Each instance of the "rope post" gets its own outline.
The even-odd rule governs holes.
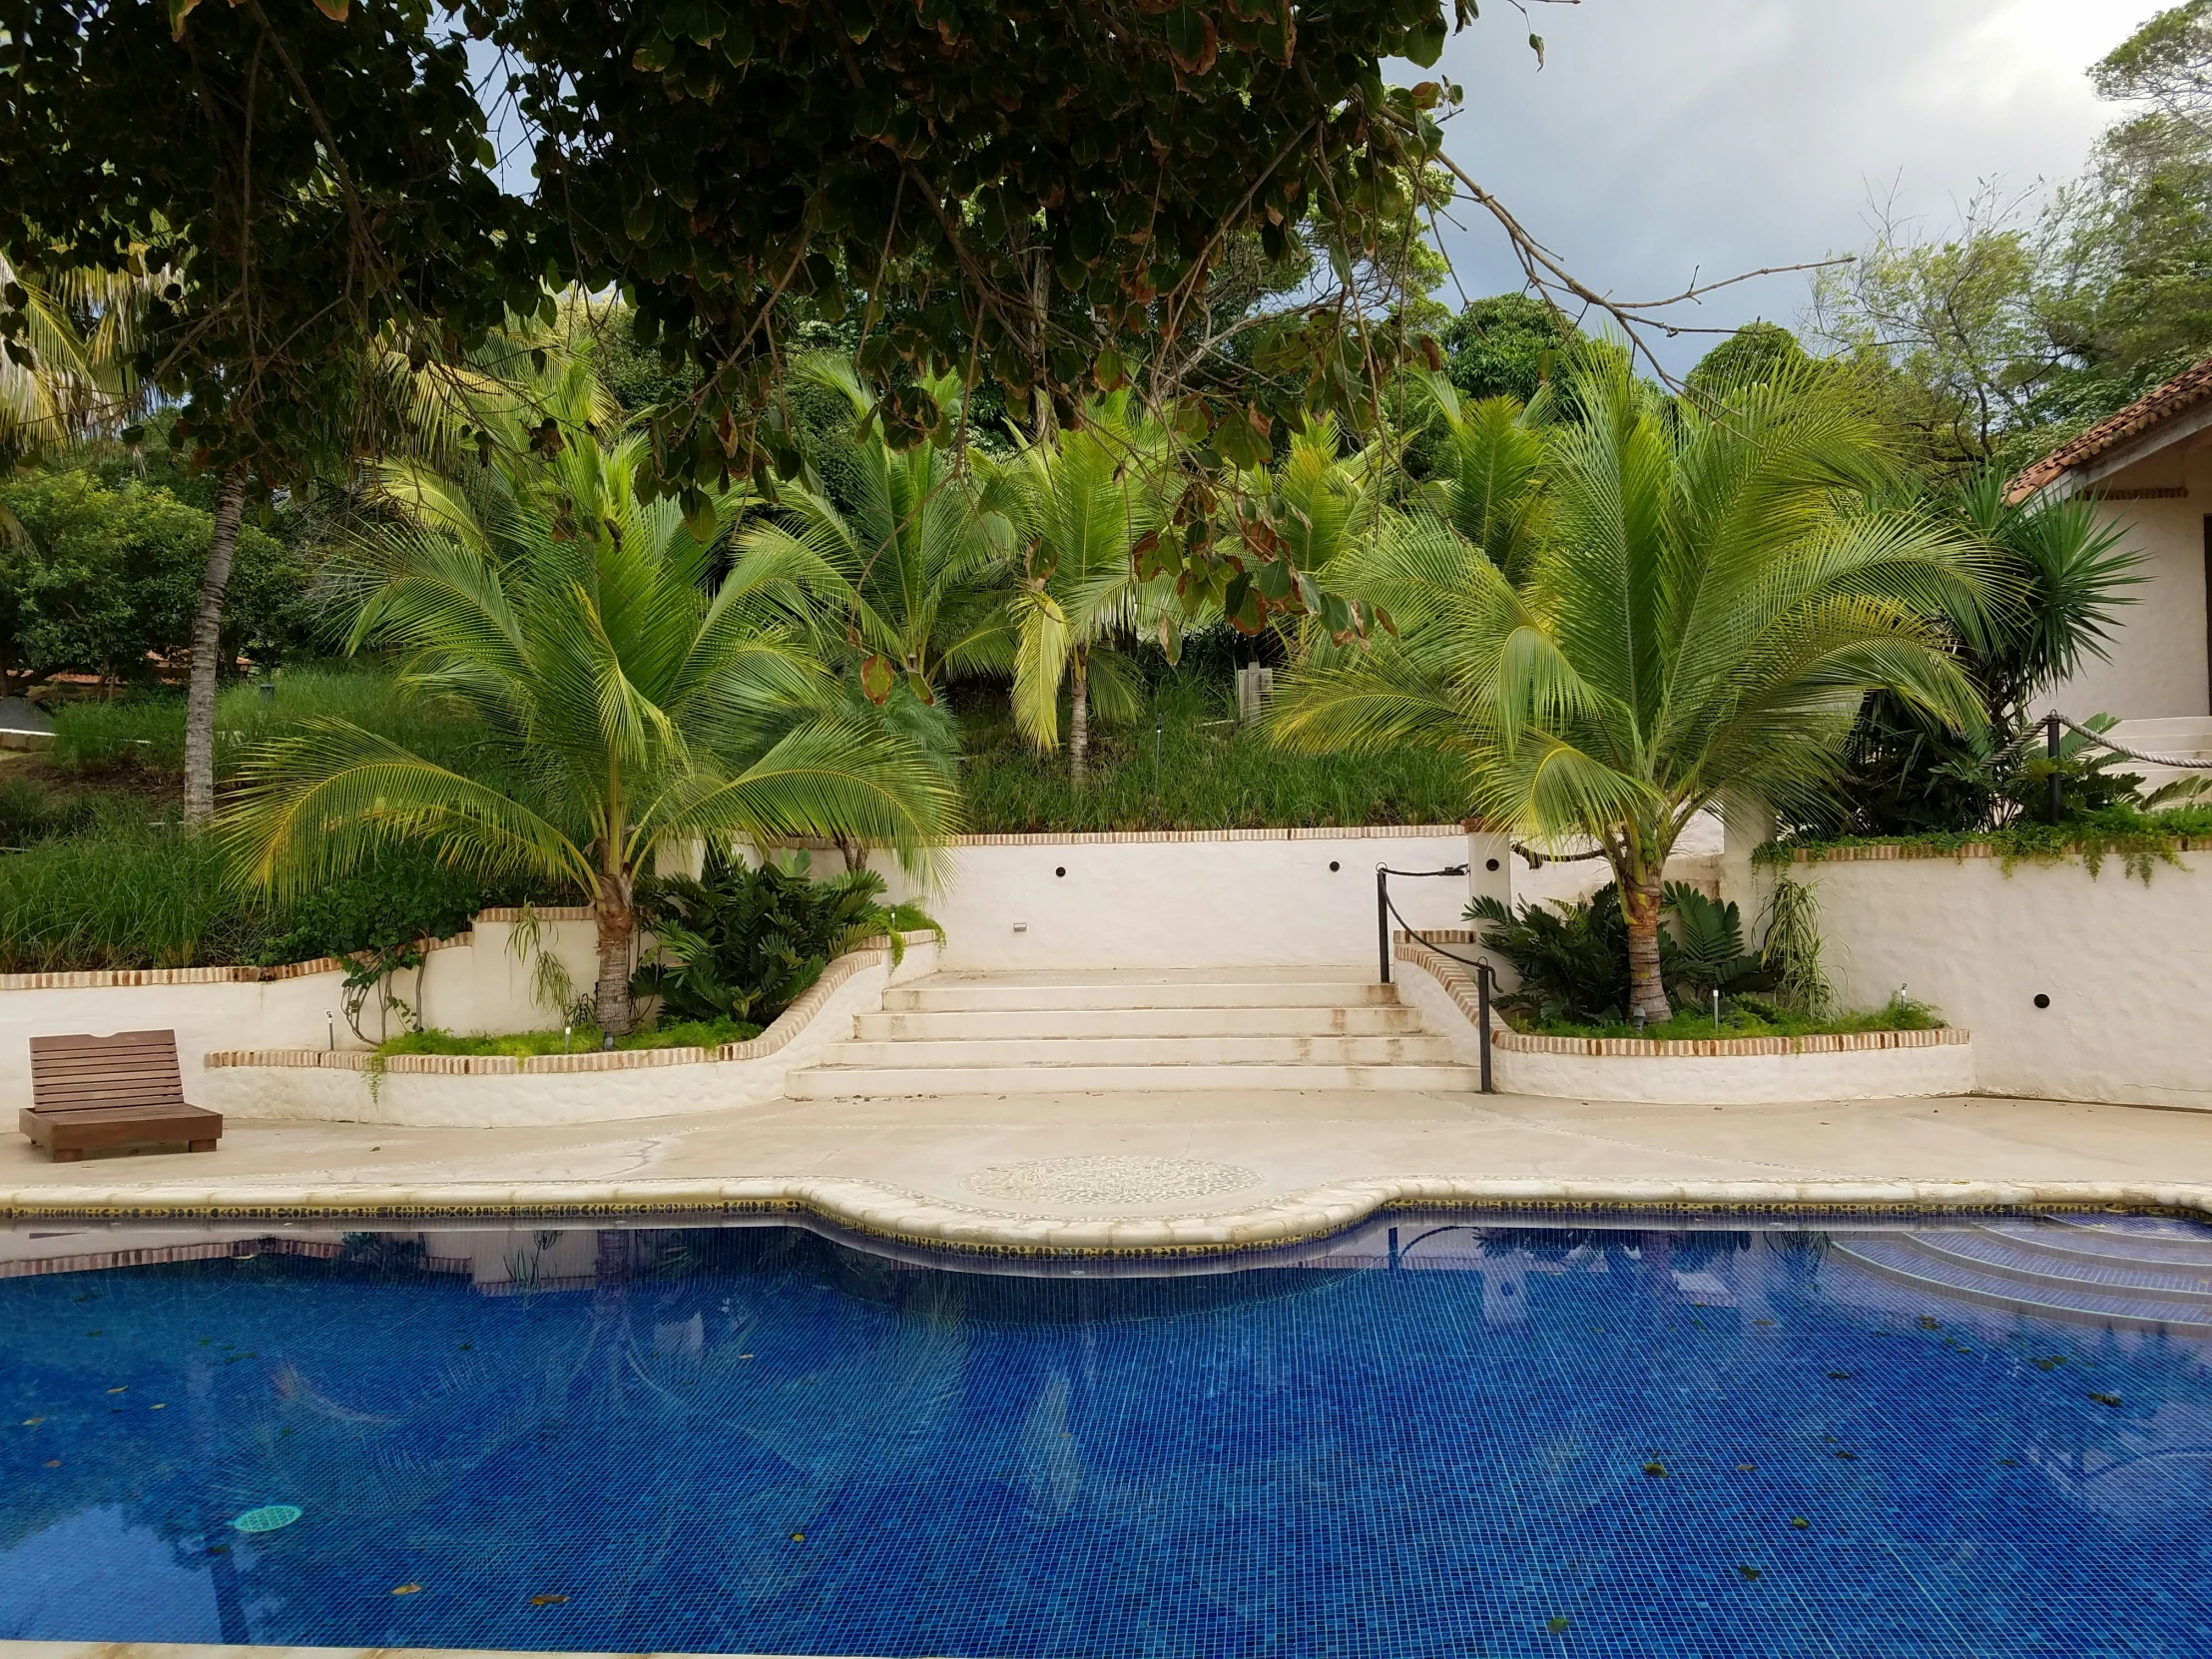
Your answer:
[[[1380,863],[1377,867],[1377,906],[1380,982],[1385,985],[1391,983],[1388,917],[1387,869]]]
[[[1476,963],[1476,977],[1478,996],[1478,1034],[1480,1049],[1479,1070],[1479,1091],[1485,1094],[1493,1093],[1492,1063],[1491,1012],[1493,992],[1493,969],[1485,959]]]
[[[2062,782],[2059,770],[2061,721],[2058,713],[2053,709],[2045,718],[2046,755],[2050,768],[2048,783],[2048,811],[2050,823],[2057,825],[2063,817]]]

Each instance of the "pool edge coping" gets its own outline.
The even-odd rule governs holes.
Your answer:
[[[857,1178],[762,1178],[708,1182],[471,1184],[347,1188],[277,1187],[186,1192],[125,1188],[57,1194],[50,1189],[0,1191],[0,1220],[162,1221],[519,1219],[667,1216],[805,1215],[858,1235],[919,1248],[984,1257],[1170,1259],[1229,1256],[1325,1240],[1387,1210],[1514,1209],[1916,1213],[2069,1208],[2163,1212],[2212,1222],[2212,1187],[2191,1184],[2039,1181],[1565,1181],[1398,1176],[1321,1184],[1235,1211],[1150,1217],[1028,1215],[954,1203]]]

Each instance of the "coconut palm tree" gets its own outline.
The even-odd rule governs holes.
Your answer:
[[[351,643],[396,651],[405,692],[469,710],[486,730],[485,766],[466,776],[341,720],[323,720],[250,758],[246,787],[225,823],[255,881],[285,890],[324,882],[396,839],[432,840],[451,864],[569,882],[590,895],[598,926],[597,1016],[610,1034],[629,1029],[635,885],[659,851],[706,837],[744,836],[762,844],[799,835],[845,835],[895,849],[911,866],[956,824],[956,798],[940,767],[843,692],[782,603],[767,596],[780,575],[769,561],[743,561],[715,584],[715,533],[695,537],[675,500],[644,495],[645,438],[604,440],[562,420],[563,439],[504,450],[473,475],[433,477],[404,462],[386,467],[384,496],[394,516],[359,539],[366,584]],[[569,396],[584,411],[595,396],[588,370],[571,370]],[[736,493],[715,502],[717,523],[728,523],[745,504]]]
[[[1123,650],[1142,634],[1180,627],[1172,613],[1173,583],[1168,578],[1139,579],[1134,552],[1140,539],[1163,524],[1168,514],[1166,433],[1152,421],[1131,415],[1125,398],[1118,394],[1092,405],[1081,422],[1021,448],[1006,470],[1023,571],[1009,606],[1016,636],[1012,703],[1017,726],[1040,750],[1058,748],[1060,687],[1070,688],[1068,739],[1071,779],[1080,786],[1086,775],[1092,715],[1111,722],[1132,717],[1142,707],[1133,664]]]
[[[784,521],[756,520],[739,539],[743,556],[781,564],[820,604],[822,620],[867,659],[869,696],[880,702],[897,677],[923,705],[934,705],[945,679],[1010,670],[1015,637],[1005,604],[1012,586],[1013,527],[1001,500],[1006,485],[998,472],[967,468],[959,452],[926,439],[901,452],[887,441],[872,394],[845,355],[820,351],[800,360],[797,377],[835,392],[852,410],[852,430],[830,440],[817,457],[820,469],[834,474],[836,489],[797,481],[779,492]],[[926,384],[955,430],[962,421],[960,379],[950,375]]]
[[[12,353],[0,353],[0,456],[35,450],[117,429],[137,411],[140,389],[133,364],[139,322],[153,278],[87,268],[64,271],[44,280],[17,269],[0,253],[0,286],[16,288],[22,299],[24,361]]]
[[[1546,841],[1595,836],[1616,874],[1627,919],[1632,1013],[1657,1021],[1668,1014],[1657,940],[1666,858],[1685,825],[1708,806],[1790,811],[1822,796],[1839,772],[1845,740],[1863,695],[1880,688],[1964,727],[1980,720],[1977,698],[1948,655],[1940,616],[1987,585],[1977,544],[1914,512],[1870,509],[1865,493],[1890,471],[1874,427],[1804,376],[1738,389],[1709,409],[1667,404],[1638,384],[1621,357],[1600,365],[1581,388],[1581,416],[1546,437],[1547,520],[1520,584],[1440,518],[1417,519],[1382,542],[1374,561],[1393,568],[1400,636],[1364,652],[1328,652],[1278,689],[1273,729],[1279,742],[1305,751],[1426,745],[1463,756],[1473,810],[1503,828]]]

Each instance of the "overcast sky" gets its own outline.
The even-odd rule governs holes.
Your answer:
[[[1886,196],[1896,183],[1900,207],[1938,228],[1987,176],[2017,188],[2073,176],[2115,109],[2094,99],[2083,70],[2160,8],[2159,0],[1582,0],[1579,5],[1531,4],[1526,24],[1506,0],[1487,0],[1480,21],[1449,42],[1440,68],[1465,89],[1468,105],[1446,128],[1452,157],[1494,193],[1590,286],[1635,299],[1679,292],[1699,268],[1708,277],[1856,250],[1865,240],[1870,191]],[[1758,315],[1793,324],[1805,299],[1805,276],[1788,275],[1746,283],[1681,311],[1685,322],[1734,324]],[[1469,218],[1464,233],[1446,232],[1447,251],[1470,296],[1518,286],[1520,280],[1498,234]],[[1674,368],[1686,367],[1713,342],[1689,336],[1662,350]],[[1542,71],[1524,42],[1531,25],[1546,38]]]

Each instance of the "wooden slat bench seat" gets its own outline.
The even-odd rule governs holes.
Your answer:
[[[184,1097],[174,1031],[164,1029],[97,1037],[84,1034],[30,1038],[34,1103],[20,1112],[20,1131],[56,1162],[80,1160],[86,1152],[183,1146],[191,1152],[214,1152],[222,1131],[222,1114],[189,1104]]]

